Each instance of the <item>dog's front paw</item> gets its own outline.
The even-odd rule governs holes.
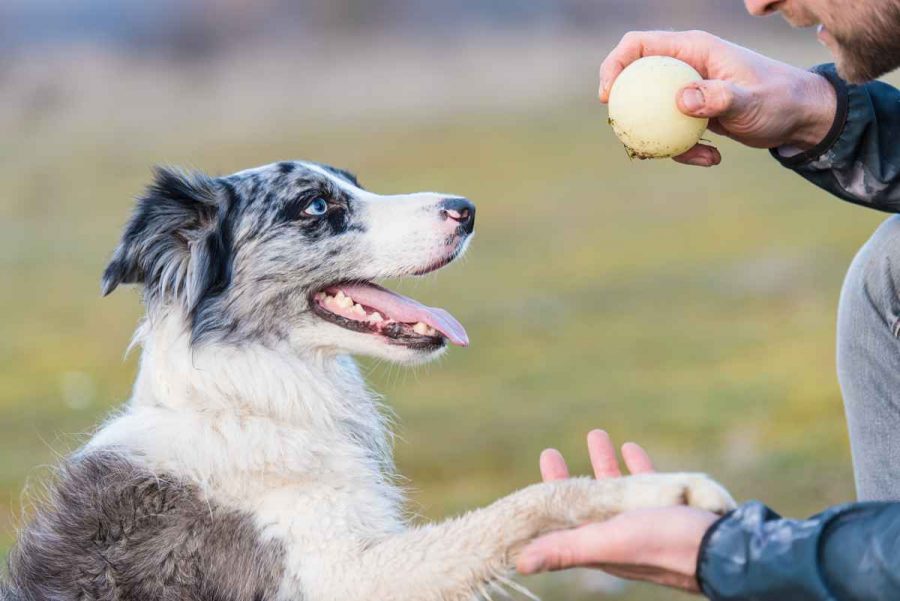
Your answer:
[[[722,485],[703,474],[690,474],[686,476],[691,480],[686,485],[685,504],[694,507],[722,515],[736,508],[736,502],[730,494]]]
[[[626,490],[626,510],[631,509],[685,505],[691,506],[722,515],[735,508],[736,503],[726,489],[704,474],[677,474],[651,474],[627,477],[630,482]]]

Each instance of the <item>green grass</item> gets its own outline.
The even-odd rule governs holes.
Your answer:
[[[505,116],[464,115],[436,123],[378,122],[361,129],[284,127],[274,136],[231,137],[200,117],[195,131],[177,146],[161,134],[123,141],[102,132],[103,123],[74,124],[63,133],[39,126],[0,141],[0,174],[6,193],[0,200],[0,511],[0,553],[12,542],[26,480],[40,480],[50,464],[128,395],[136,360],[121,358],[141,309],[135,294],[126,292],[99,299],[99,277],[135,195],[155,161],[187,164],[220,173],[284,158],[312,158],[355,169],[366,186],[380,193],[435,189],[467,195],[478,204],[478,233],[468,258],[437,275],[396,286],[427,303],[447,307],[468,327],[473,346],[413,371],[365,363],[375,388],[383,392],[399,416],[398,463],[410,483],[416,512],[434,518],[486,503],[537,478],[536,459],[543,446],[558,445],[580,472],[587,468],[582,438],[591,427],[606,427],[618,440],[635,439],[647,445],[663,469],[710,470],[741,498],[761,498],[788,514],[803,515],[854,497],[840,395],[834,373],[834,313],[843,273],[853,254],[882,217],[839,202],[781,168],[765,154],[724,145],[725,164],[705,171],[664,162],[629,161],[605,124],[605,112],[588,102]],[[547,600],[581,599],[571,576],[530,580]],[[631,586],[622,598],[647,601],[681,597],[652,587]]]

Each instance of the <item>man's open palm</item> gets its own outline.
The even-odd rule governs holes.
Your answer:
[[[703,535],[720,516],[694,508],[678,507],[627,512],[604,522],[585,525],[575,529],[551,533],[534,541],[524,549],[517,563],[517,570],[524,574],[575,567],[595,567],[624,578],[647,581],[693,592],[700,592],[695,575],[697,559]],[[599,479],[621,477],[616,451],[609,436],[603,430],[594,430],[588,436],[588,449],[595,477]],[[564,456],[555,449],[547,449],[540,456],[540,469],[544,481],[561,480],[570,477]],[[621,450],[628,471],[633,474],[654,473],[652,461],[646,451],[637,444],[627,442]]]

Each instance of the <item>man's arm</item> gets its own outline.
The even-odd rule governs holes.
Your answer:
[[[787,155],[784,149],[773,149],[772,154],[781,163],[816,185],[847,201],[888,212],[900,212],[900,91],[884,83],[874,82],[863,85],[849,85],[839,78],[833,64],[818,66],[813,71],[827,78],[834,88],[837,96],[837,108],[834,122],[827,136],[813,148],[799,154]]]
[[[719,521],[708,530],[700,550],[697,575],[702,591],[713,601],[771,601],[787,599],[794,601],[879,601],[900,599],[900,503],[860,503],[836,507],[805,521],[783,519],[762,504],[754,502],[745,505]]]
[[[806,521],[783,519],[761,503],[751,502],[718,520],[714,514],[687,507],[627,512],[604,522],[588,524],[575,529],[548,534],[526,547],[516,564],[522,574],[576,567],[597,567],[622,577],[646,581],[691,592],[703,592],[714,601],[884,601],[900,599],[900,503],[861,503],[835,507]],[[613,478],[620,475],[613,444],[603,431],[594,431],[587,440],[596,478]],[[565,459],[556,451],[548,450],[541,455],[541,474],[546,481],[569,477]],[[654,470],[649,456],[638,446],[630,443],[622,448],[626,465],[634,473],[650,473]]]
[[[709,129],[751,147],[768,149],[788,145],[802,152],[815,147],[826,137],[835,120],[837,100],[835,90],[825,77],[772,59],[702,31],[680,32],[649,31],[627,33],[600,66],[600,101],[606,103],[616,78],[628,65],[644,56],[670,56],[691,64],[705,79],[690,84],[681,91],[676,99],[680,110],[686,114],[709,119]],[[711,166],[718,164],[721,158],[717,149],[707,144],[699,144],[674,160],[692,165]]]
[[[692,83],[682,90],[677,99],[679,109],[686,114],[710,119],[710,130],[751,147],[771,149],[778,160],[815,184],[845,200],[889,212],[900,211],[900,91],[882,83],[849,86],[838,77],[833,66],[827,65],[808,71],[779,62],[704,32],[649,32],[628,32],[605,59],[600,69],[600,102],[606,102],[615,79],[630,63],[644,56],[660,55],[674,57],[689,63],[700,72],[705,80]],[[699,144],[674,160],[692,165],[713,166],[722,160],[718,150],[708,144]]]

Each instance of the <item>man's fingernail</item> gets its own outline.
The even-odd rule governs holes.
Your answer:
[[[702,92],[696,88],[688,88],[683,91],[681,100],[683,107],[692,113],[696,112],[703,108],[704,104],[704,97]]]
[[[599,93],[599,97],[600,95],[601,99],[608,90],[608,81],[605,79],[601,79],[600,84]]]
[[[518,571],[523,574],[532,574],[541,571],[543,564],[542,558],[539,554],[533,553],[526,553],[518,560],[517,565]]]

